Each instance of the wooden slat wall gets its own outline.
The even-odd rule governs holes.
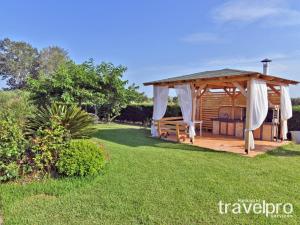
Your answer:
[[[268,97],[269,101],[275,105],[280,105],[280,96],[275,93],[272,91],[270,91]]]
[[[202,125],[204,129],[212,129],[212,118],[218,118],[219,107],[225,105],[231,105],[231,101],[230,97],[226,94],[224,93],[208,92],[203,95],[202,96],[200,100],[200,120],[204,121],[203,122],[203,125]]]
[[[232,101],[230,97],[225,93],[219,92],[206,92],[206,93],[202,95],[199,101],[197,101],[197,111],[196,120],[203,120],[203,128],[211,130],[212,128],[212,118],[218,118],[218,114],[220,106],[230,106],[232,105]],[[269,100],[272,104],[277,105],[281,104],[280,103],[280,98],[277,94],[272,91],[269,91]],[[241,94],[236,97],[235,102],[235,106],[239,106],[246,107],[246,98]]]

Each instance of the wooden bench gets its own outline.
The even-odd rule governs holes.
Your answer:
[[[182,138],[183,142],[188,136],[188,125],[184,122],[182,117],[166,117],[159,120],[153,121],[156,128],[157,128],[159,136],[162,137],[167,137],[172,134],[176,136],[176,139],[179,143]]]

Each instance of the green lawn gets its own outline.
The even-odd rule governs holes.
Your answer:
[[[294,107],[293,105],[293,110],[296,111],[300,111],[300,105],[295,105]]]
[[[119,225],[130,224],[215,224],[300,224],[300,146],[290,145],[255,158],[250,158],[228,153],[216,152],[186,145],[165,142],[155,139],[149,138],[149,131],[137,127],[116,125],[111,125],[98,125],[99,129],[95,136],[95,140],[102,142],[109,154],[110,160],[103,174],[95,178],[69,179],[47,180],[24,185],[18,184],[4,184],[0,185],[1,209],[5,224],[38,224],[42,225],[49,224],[57,225],[74,224],[115,224]],[[247,214],[235,215],[231,213],[220,215],[217,203],[221,200],[228,203],[234,203],[239,199],[258,199],[273,203],[286,202],[292,203],[294,207],[293,218],[268,218],[263,215]]]

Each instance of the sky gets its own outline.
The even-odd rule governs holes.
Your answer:
[[[125,65],[128,69],[124,76],[131,83],[136,83],[147,95],[152,96],[152,87],[143,87],[143,82],[208,70],[227,68],[262,71],[262,66],[260,62],[263,58],[270,58],[274,61],[270,64],[270,74],[277,75],[290,79],[300,80],[300,0],[231,0],[227,1],[211,0],[204,1],[194,0],[122,0],[46,0],[42,1],[36,0],[2,0],[1,5],[0,22],[1,20],[0,39],[7,37],[16,41],[25,41],[40,49],[49,46],[60,46],[67,50],[70,56],[75,62],[80,63],[93,57],[97,63],[104,61]],[[291,96],[300,98],[300,85],[290,88]]]

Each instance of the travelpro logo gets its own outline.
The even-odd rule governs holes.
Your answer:
[[[293,211],[293,205],[290,203],[273,203],[267,202],[264,200],[254,200],[242,199],[238,199],[238,201],[234,203],[226,203],[222,201],[218,202],[219,213],[222,214],[226,214],[230,213],[235,214],[251,214],[249,213],[265,215],[267,217],[277,217],[281,218],[292,217]]]

